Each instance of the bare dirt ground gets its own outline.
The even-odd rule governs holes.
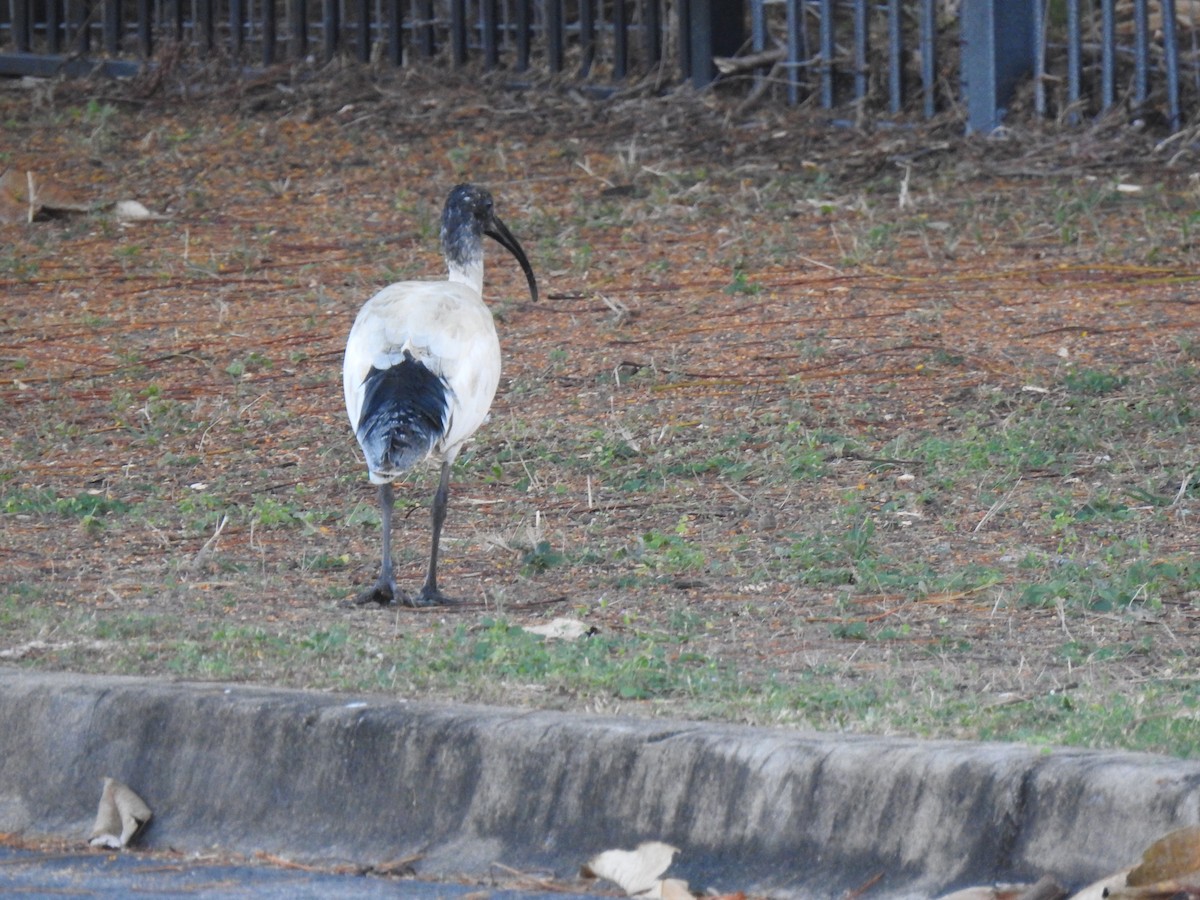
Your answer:
[[[179,85],[41,85],[0,90],[1,163],[87,201],[137,200],[164,219],[124,223],[105,208],[0,226],[0,462],[1,660],[28,665],[258,681],[464,699],[950,736],[1021,738],[1196,752],[1200,592],[1197,552],[1197,182],[1193,135],[1171,140],[1108,126],[1058,134],[1029,127],[1003,139],[962,139],[958,120],[871,133],[827,128],[816,110],[738,109],[736,99],[684,93],[593,101],[561,85],[524,93],[465,77],[407,75],[380,82],[350,71],[303,81],[283,74],[185,97]],[[466,603],[449,611],[361,610],[345,603],[376,575],[379,519],[341,403],[340,352],[357,306],[391,279],[439,276],[436,221],[446,190],[463,179],[486,185],[538,271],[544,302],[529,303],[517,265],[492,248],[486,290],[498,318],[506,366],[493,417],[455,472],[441,581]],[[412,504],[397,530],[400,576],[416,585],[424,566],[431,476],[422,472],[398,492]],[[561,616],[585,622],[605,651],[540,657],[512,629]]]

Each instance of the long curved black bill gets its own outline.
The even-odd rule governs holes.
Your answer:
[[[536,280],[530,263],[520,243],[497,216],[493,215],[490,226],[483,232],[495,240],[515,257],[521,266],[526,276],[533,301],[538,302],[538,292]]]

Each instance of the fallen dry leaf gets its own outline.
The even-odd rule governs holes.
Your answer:
[[[59,185],[31,171],[20,171],[9,168],[0,174],[0,222],[13,223],[30,223],[43,210],[54,212],[86,212],[94,208],[94,204],[80,199]]]
[[[1189,826],[1169,833],[1151,845],[1143,853],[1142,862],[1129,873],[1126,884],[1132,887],[1152,885],[1161,882],[1200,872],[1200,826]]]
[[[632,851],[615,849],[606,851],[595,856],[586,863],[582,870],[583,877],[598,877],[614,882],[630,896],[663,897],[661,875],[670,865],[678,849],[662,842],[653,841],[640,844]]]
[[[92,829],[90,844],[114,849],[122,849],[134,840],[152,816],[152,812],[142,798],[125,784],[110,777],[105,777],[96,819]]]
[[[35,191],[34,200],[39,209],[55,213],[72,212],[89,212],[97,206],[94,202],[82,199],[60,185],[42,176],[37,176],[33,173],[27,173],[33,182]]]
[[[16,171],[10,168],[0,174],[0,222],[16,224],[32,221],[35,211],[30,201],[31,192],[29,189],[30,173]]]
[[[664,879],[658,883],[657,894],[653,889],[641,896],[663,900],[694,900],[694,896],[690,891],[686,882],[679,879]]]
[[[523,630],[529,633],[539,635],[548,639],[569,640],[576,640],[586,635],[595,633],[595,629],[581,621],[573,619],[560,617],[552,619],[549,623],[535,626],[524,626]]]
[[[142,204],[135,200],[121,200],[114,204],[113,211],[116,218],[124,222],[149,221],[159,221],[164,220],[168,217],[150,211]]]

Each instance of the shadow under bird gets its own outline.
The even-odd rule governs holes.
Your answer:
[[[382,565],[377,583],[357,596],[358,604],[405,602],[415,607],[452,602],[438,589],[437,570],[440,536],[446,513],[451,467],[462,447],[486,419],[501,375],[501,352],[492,314],[483,301],[483,236],[491,237],[514,256],[525,273],[533,301],[538,299],[536,279],[522,246],[494,212],[493,199],[488,190],[462,183],[450,191],[442,214],[440,238],[448,270],[447,281],[402,281],[383,288],[362,307],[349,334],[344,360],[343,381],[348,417],[367,462],[370,481],[378,485],[382,520]],[[396,588],[391,548],[394,497],[392,482],[415,464],[428,458],[441,463],[440,480],[431,505],[432,541],[425,582],[417,595],[401,595]]]

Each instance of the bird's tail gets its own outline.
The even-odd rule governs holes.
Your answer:
[[[384,369],[371,368],[364,383],[364,398],[356,434],[371,473],[392,478],[427,456],[446,431],[448,411],[448,387],[442,379],[406,350],[401,361]]]

